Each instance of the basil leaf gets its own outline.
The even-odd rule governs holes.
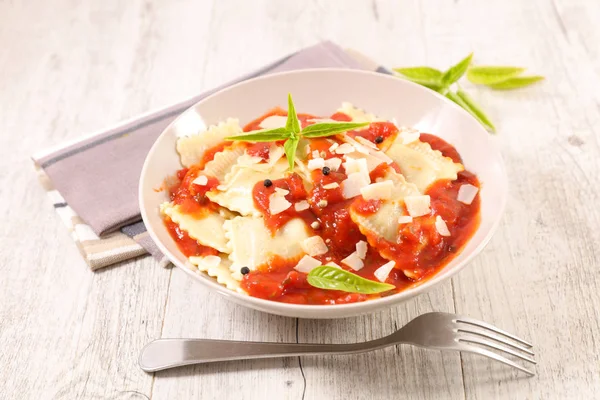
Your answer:
[[[289,167],[290,171],[293,171],[294,165],[294,161],[296,152],[298,145],[299,139],[297,138],[293,138],[295,139],[289,138],[284,144],[284,151],[289,164]]]
[[[289,131],[293,132],[294,134],[298,134],[301,129],[300,125],[295,108],[291,95],[291,93],[288,93],[288,114],[285,128]]]
[[[488,118],[483,112],[473,101],[466,93],[459,89],[460,94],[449,91],[445,96],[460,106],[468,112],[485,127],[485,129],[491,132],[495,132],[495,127]]]
[[[383,292],[395,289],[394,285],[366,279],[347,271],[331,266],[320,266],[310,271],[307,277],[307,281],[311,286],[328,290],[336,290],[354,293],[371,294]]]
[[[501,66],[473,66],[467,70],[466,76],[468,80],[475,84],[483,84],[487,85],[497,83],[503,81],[521,74],[526,69],[521,67]]]
[[[408,80],[434,90],[438,90],[443,87],[442,80],[443,73],[439,70],[430,67],[420,66],[419,67],[397,68],[392,69],[401,75]]]
[[[449,86],[459,80],[463,76],[470,64],[471,60],[474,54],[472,53],[455,65],[451,67],[446,71],[442,77],[442,82],[445,86]]]
[[[237,140],[253,142],[269,142],[274,141],[283,140],[289,137],[286,128],[273,128],[275,129],[260,130],[244,135],[231,136],[224,139],[229,140]]]
[[[327,122],[325,123],[319,123],[307,126],[302,131],[302,136],[308,138],[313,138],[329,136],[344,132],[369,125],[370,122],[359,123],[343,122],[336,123],[332,122]]]
[[[514,77],[500,82],[486,85],[493,89],[500,90],[508,90],[522,88],[528,86],[544,79],[546,79],[542,76],[523,76],[519,77]]]

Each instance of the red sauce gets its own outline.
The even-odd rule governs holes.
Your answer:
[[[352,118],[346,114],[341,112],[335,112],[330,118],[337,121],[344,122],[348,122],[352,121]]]
[[[386,139],[393,136],[398,133],[398,129],[393,123],[389,122],[372,122],[368,128],[360,130],[347,132],[350,137],[355,137],[359,136],[364,138],[374,143],[376,142],[376,138],[381,137],[382,141]]]
[[[308,210],[298,212],[293,205],[283,212],[273,215],[270,213],[269,206],[270,202],[269,197],[275,193],[275,188],[281,188],[290,192],[285,196],[286,200],[293,204],[307,198],[307,194],[301,177],[295,173],[285,178],[272,181],[272,186],[266,187],[263,181],[256,183],[253,189],[253,198],[255,206],[258,210],[262,212],[265,218],[265,225],[274,235],[279,228],[287,223],[290,219],[298,217],[303,218],[309,225],[316,220]]]
[[[462,163],[462,159],[456,149],[450,144],[444,140],[434,135],[425,133],[420,133],[420,141],[429,143],[432,149],[440,151],[443,155],[450,158],[455,162]]]

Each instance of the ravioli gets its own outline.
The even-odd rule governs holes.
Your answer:
[[[244,294],[247,293],[241,289],[239,280],[234,279],[230,270],[231,262],[225,255],[220,255],[221,260],[218,265],[214,265],[211,263],[207,262],[207,257],[197,257],[193,256],[189,258],[190,263],[194,265],[199,272],[204,272],[215,279],[217,282],[231,290]]]
[[[351,206],[350,211],[351,218],[358,226],[360,231],[369,239],[382,238],[393,243],[397,242],[398,228],[398,218],[406,213],[403,199],[407,196],[420,195],[418,188],[413,184],[406,181],[403,176],[390,169],[384,177],[379,179],[380,181],[387,180],[391,180],[394,184],[391,200],[384,201],[376,212],[367,216],[357,213]],[[376,247],[376,240],[371,240],[370,245]]]
[[[200,162],[206,151],[224,142],[226,137],[239,135],[243,132],[238,120],[233,118],[229,118],[224,122],[220,122],[219,124],[210,126],[208,130],[200,132],[195,135],[182,137],[177,140],[176,149],[180,156],[181,164],[185,167],[189,167]]]
[[[266,163],[248,164],[238,162],[224,178],[223,182],[215,189],[207,193],[207,197],[212,201],[228,209],[239,213],[245,216],[260,216],[263,214],[255,207],[252,192],[255,184],[268,178],[272,180],[283,178],[289,167],[286,160],[281,159],[272,166]]]
[[[237,162],[240,156],[244,154],[245,150],[243,146],[235,145],[215,154],[214,158],[206,164],[204,169],[201,174],[214,177],[221,181],[223,180],[225,176]]]
[[[221,252],[229,253],[229,249],[225,236],[225,232],[223,226],[225,219],[221,214],[215,213],[207,213],[199,217],[193,214],[188,214],[181,212],[180,206],[169,203],[163,203],[160,207],[161,213],[167,216],[191,237],[196,240],[202,245],[211,247]]]
[[[400,135],[397,138],[386,152],[388,156],[396,162],[407,181],[415,184],[421,193],[424,193],[431,184],[438,180],[444,179],[457,180],[457,173],[465,169],[462,164],[453,162],[450,158],[443,156],[441,152],[437,150],[433,150],[429,144],[418,140],[412,142],[407,144],[403,144]]]
[[[226,222],[225,227],[230,255],[229,258],[232,262],[231,271],[234,278],[241,279],[240,269],[245,266],[254,271],[259,266],[267,264],[275,255],[287,260],[295,260],[300,258],[304,253],[300,243],[310,236],[304,222],[298,218],[294,218],[281,227],[274,236],[266,227],[263,219],[256,217],[236,217]]]
[[[363,110],[356,107],[348,102],[344,102],[341,107],[337,109],[337,111],[345,114],[351,118],[352,122],[370,122],[385,121],[377,117],[374,114],[368,113]],[[369,127],[359,128],[360,129],[366,129]]]

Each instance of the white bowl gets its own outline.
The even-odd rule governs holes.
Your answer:
[[[274,74],[250,80],[225,89],[197,103],[172,122],[158,138],[146,158],[140,179],[139,194],[141,214],[150,235],[164,254],[178,267],[203,284],[236,303],[262,311],[285,316],[307,318],[336,318],[368,313],[400,303],[424,292],[446,280],[466,266],[485,246],[498,226],[507,198],[507,179],[500,154],[492,145],[489,135],[475,119],[457,105],[431,90],[398,78],[378,73],[343,69],[313,69]],[[243,124],[258,117],[272,107],[279,106],[285,108],[288,91],[292,94],[298,111],[319,115],[331,115],[344,100],[384,118],[397,121],[398,125],[412,126],[441,137],[456,147],[463,159],[465,167],[479,176],[481,184],[481,224],[461,253],[436,274],[421,284],[391,296],[359,303],[335,305],[294,305],[251,297],[228,290],[207,275],[190,270],[186,258],[179,250],[167,231],[159,213],[159,205],[168,199],[168,193],[155,191],[167,176],[172,175],[181,167],[175,148],[178,135],[197,132],[202,126],[216,123],[229,117],[236,117]]]

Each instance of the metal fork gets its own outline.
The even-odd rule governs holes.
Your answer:
[[[161,339],[153,341],[144,347],[139,359],[139,366],[147,373],[186,365],[222,361],[328,354],[351,354],[365,352],[399,344],[407,344],[431,349],[463,351],[481,355],[498,361],[533,376],[534,372],[491,350],[496,350],[516,357],[529,363],[536,364],[531,344],[515,336],[484,322],[470,318],[448,313],[434,312],[421,315],[390,335],[382,338],[361,343],[345,344],[309,344],[256,342],[198,339]]]

